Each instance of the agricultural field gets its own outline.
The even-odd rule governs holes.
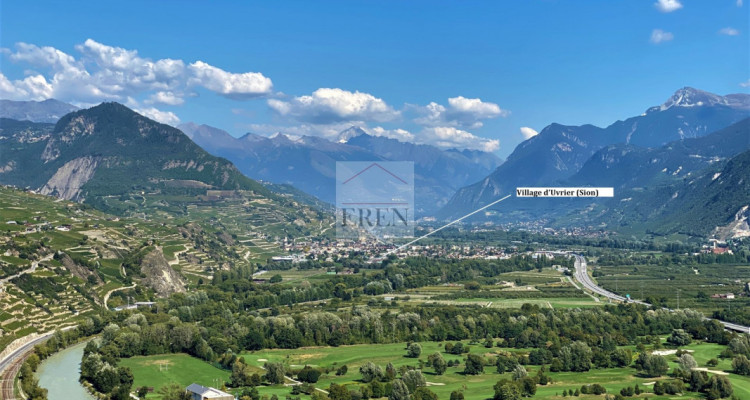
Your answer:
[[[652,299],[654,303],[672,308],[689,308],[702,311],[709,316],[713,311],[733,308],[738,310],[750,308],[750,296],[744,295],[750,278],[750,264],[710,264],[688,265],[626,265],[596,267],[595,279],[602,287],[622,295],[629,294],[636,299]],[[712,298],[711,295],[720,295],[730,293],[735,295],[735,299]]]

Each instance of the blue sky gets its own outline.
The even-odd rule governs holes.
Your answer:
[[[661,104],[678,88],[690,86],[720,94],[747,92],[750,87],[749,5],[736,0],[558,1],[329,1],[225,2],[157,1],[87,2],[6,0],[0,8],[0,97],[23,100],[53,97],[82,106],[113,99],[170,124],[192,121],[222,128],[237,136],[250,131],[267,135],[277,131],[331,137],[350,125],[361,125],[371,133],[442,146],[486,149],[505,157],[524,138],[521,127],[528,136],[552,123],[605,125],[641,113],[650,106]]]

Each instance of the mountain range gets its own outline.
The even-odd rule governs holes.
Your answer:
[[[199,147],[176,128],[158,123],[140,115],[118,103],[104,103],[91,108],[72,112],[63,117],[55,124],[0,119],[0,139],[3,148],[0,169],[0,183],[37,189],[42,193],[73,200],[126,194],[132,192],[200,189],[251,190],[266,194],[271,193],[258,183],[242,175],[229,161],[211,155]]]
[[[650,107],[641,115],[616,122],[603,129],[592,125],[572,126],[552,124],[543,129],[539,134],[521,143],[502,165],[482,180],[460,189],[437,215],[444,219],[462,215],[515,191],[516,187],[560,185],[570,181],[583,186],[593,186],[597,183],[609,186],[627,184],[633,185],[645,179],[646,171],[611,162],[611,168],[604,168],[601,163],[611,161],[615,155],[636,148],[658,148],[668,143],[674,143],[673,148],[688,147],[684,150],[690,152],[690,146],[703,149],[694,154],[708,158],[721,156],[735,147],[728,142],[718,144],[723,150],[706,146],[706,142],[689,140],[699,138],[727,127],[747,117],[750,112],[750,95],[736,94],[721,96],[688,87],[679,90],[660,106]],[[506,222],[555,217],[579,207],[582,201],[550,201],[542,199],[530,199],[511,198],[497,208],[499,219]],[[740,131],[731,139],[735,145],[741,145],[748,133]],[[590,168],[575,177],[592,158],[600,159],[600,165],[590,164]],[[640,160],[636,168],[652,168],[658,164],[644,166]],[[611,154],[596,154],[606,147]],[[669,148],[660,151],[670,153]],[[744,147],[734,148],[741,151]]]
[[[240,171],[252,178],[279,184],[289,184],[326,202],[335,203],[335,187],[336,161],[414,161],[415,179],[415,200],[419,215],[429,215],[443,205],[457,189],[484,176],[501,164],[501,160],[493,154],[474,150],[443,150],[430,145],[408,143],[385,137],[369,135],[359,127],[351,127],[340,133],[337,141],[311,136],[292,136],[278,133],[270,137],[249,133],[239,138],[235,138],[223,130],[205,125],[189,123],[178,127],[202,147],[212,154],[226,158],[234,163]]]
[[[53,99],[49,99],[42,101],[22,101],[0,100],[0,118],[7,118],[22,121],[56,123],[61,117],[71,112],[78,110],[78,107]]]
[[[512,198],[474,219],[498,222],[546,221],[545,226],[570,227],[574,226],[617,231],[706,235],[728,226],[721,235],[742,234],[750,206],[746,152],[750,146],[750,95],[736,94],[721,96],[690,88],[682,88],[661,105],[648,108],[643,114],[600,128],[592,125],[570,126],[552,124],[518,146],[504,163],[491,153],[467,150],[445,150],[429,145],[409,143],[370,134],[354,126],[340,133],[336,140],[278,133],[270,137],[250,133],[238,138],[218,128],[190,123],[175,128],[150,120],[115,102],[67,113],[54,124],[47,122],[68,105],[56,101],[34,102],[4,102],[3,114],[24,119],[0,118],[0,183],[36,189],[45,194],[91,203],[108,212],[121,196],[132,210],[143,193],[162,196],[152,204],[169,204],[168,195],[198,195],[210,189],[249,191],[274,203],[292,200],[325,211],[335,199],[335,167],[337,161],[414,161],[418,216],[436,215],[445,219],[466,214],[523,186],[614,186],[614,199],[532,199]]]

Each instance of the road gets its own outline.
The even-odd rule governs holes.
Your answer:
[[[31,354],[35,345],[42,343],[54,335],[54,332],[49,332],[33,340],[4,357],[0,362],[0,371],[1,375],[0,380],[1,384],[0,393],[0,400],[8,400],[15,399],[13,386],[16,377],[26,357]],[[73,329],[77,326],[69,326],[62,329],[64,331]]]
[[[590,291],[610,299],[624,302],[629,301],[624,297],[616,294],[600,287],[592,280],[587,271],[587,264],[584,256],[573,254],[575,258],[575,271],[574,276],[584,287]],[[728,322],[717,320],[719,322],[727,329],[741,332],[750,333],[750,327]],[[651,304],[638,300],[629,300],[631,302],[651,307]],[[673,309],[665,308],[665,310],[674,311]],[[704,318],[709,320],[712,318]]]
[[[121,287],[113,289],[107,292],[104,297],[103,302],[104,307],[108,309],[107,303],[112,293],[123,290],[135,288],[137,286],[134,282],[131,286]]]
[[[52,332],[38,338],[21,347],[7,356],[4,360],[0,360],[0,367],[2,387],[0,393],[0,399],[6,400],[15,399],[14,390],[14,381],[25,359],[33,350],[34,346],[50,338],[55,333]]]
[[[0,284],[4,284],[24,274],[33,273],[37,268],[40,262],[45,261],[49,261],[53,258],[54,254],[50,254],[37,261],[33,261],[28,269],[21,271],[15,275],[9,276],[0,280]]]

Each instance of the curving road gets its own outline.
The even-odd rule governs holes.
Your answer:
[[[618,301],[627,302],[627,301],[651,307],[651,304],[638,300],[629,300],[622,296],[616,294],[600,287],[588,276],[586,259],[581,255],[573,254],[575,258],[575,271],[574,275],[575,279],[583,285],[585,289],[607,298]],[[719,322],[727,329],[741,332],[750,333],[750,327],[728,322],[717,320]],[[673,309],[664,308],[665,310],[674,311]],[[704,318],[708,320],[713,318]]]

